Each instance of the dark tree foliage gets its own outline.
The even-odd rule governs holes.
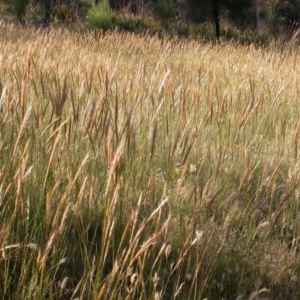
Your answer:
[[[255,1],[251,0],[245,0],[241,1],[237,0],[221,0],[221,5],[223,10],[225,11],[226,17],[234,22],[239,25],[243,25],[255,20]]]
[[[189,19],[193,21],[201,23],[207,20],[211,20],[213,10],[212,12],[211,0],[205,0],[201,1],[197,0],[186,0],[188,5],[187,6],[187,14]]]
[[[26,12],[26,7],[28,3],[28,0],[14,0],[14,10],[19,21],[21,21],[24,16],[25,16]]]
[[[215,28],[215,32],[217,39],[219,38],[221,33],[220,26],[220,20],[222,16],[224,16],[237,24],[241,24],[249,19],[253,16],[254,8],[253,0],[201,0],[203,1],[195,0],[187,0],[189,5],[189,18],[193,21],[200,22],[209,21],[213,21]]]
[[[280,2],[276,4],[275,9],[276,15],[282,20],[284,25],[287,26],[299,26],[300,18],[300,0],[287,0],[289,1]]]
[[[126,8],[134,1],[126,0],[109,0],[109,4],[112,9],[121,9]]]

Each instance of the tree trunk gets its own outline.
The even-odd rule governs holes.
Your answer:
[[[45,26],[49,26],[51,13],[51,0],[45,0],[45,18],[44,22]]]
[[[219,11],[219,0],[212,0],[213,8],[213,20],[214,18],[215,27],[216,39],[219,40],[220,36],[220,28]]]
[[[256,0],[256,15],[257,29],[260,29],[261,25],[260,27],[261,23],[260,10],[260,0]]]

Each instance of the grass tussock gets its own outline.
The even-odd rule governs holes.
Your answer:
[[[274,48],[262,49],[232,45],[214,46],[207,44],[161,40],[149,36],[139,37],[129,34],[72,34],[63,30],[38,31],[1,24],[0,29],[0,250],[0,296],[4,299],[298,299],[300,274],[299,247],[300,230],[299,215],[299,134],[300,126],[299,103],[299,50],[279,51]]]

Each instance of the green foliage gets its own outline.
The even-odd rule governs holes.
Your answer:
[[[74,5],[61,4],[54,7],[52,14],[54,17],[61,21],[74,20],[76,19],[76,7],[72,6]]]
[[[172,4],[167,0],[158,0],[154,6],[153,10],[154,16],[162,20],[167,20],[174,17],[176,12],[176,11],[173,4]]]
[[[127,31],[131,32],[138,33],[146,32],[148,28],[146,23],[145,23],[143,19],[132,16],[128,16],[124,15],[120,14],[122,15],[117,16],[115,22],[119,30],[123,31]]]
[[[273,36],[277,36],[275,35],[278,34],[280,28],[283,24],[283,21],[275,12],[269,11],[265,19],[265,22],[268,27],[270,31]]]
[[[87,10],[91,8],[92,6],[92,5],[89,1],[85,0],[78,0],[78,7],[81,9]]]
[[[101,29],[105,31],[112,29],[114,25],[115,21],[115,17],[113,13],[111,12],[108,1],[106,0],[102,0],[97,6],[93,6],[89,11],[88,14],[88,18],[91,25],[96,28]]]
[[[14,11],[18,19],[20,20],[25,16],[26,12],[26,6],[28,5],[29,1],[27,0],[14,0]]]
[[[222,30],[221,34],[224,38],[226,41],[237,42],[244,45],[256,44],[257,45],[264,46],[268,45],[269,41],[267,34],[266,34],[262,32],[257,32],[250,29],[247,29],[242,31],[237,28],[231,27],[227,27]]]

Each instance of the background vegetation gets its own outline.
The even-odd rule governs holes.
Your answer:
[[[300,124],[299,101],[299,49],[293,42],[278,48],[276,44],[264,48],[232,44],[216,45],[196,41],[160,39],[156,36],[114,32],[108,35],[102,32],[76,33],[63,28],[42,30],[1,21],[0,27],[0,299],[273,299],[299,299],[300,262],[299,257],[300,222],[299,215],[299,134]]]
[[[200,38],[204,40],[222,39],[229,40],[237,40],[244,43],[256,42],[265,44],[274,38],[288,40],[299,36],[300,0],[249,0],[245,1],[233,0],[105,0],[15,0],[11,1],[0,0],[1,12],[0,17],[4,18],[15,19],[23,23],[29,23],[39,26],[54,26],[58,24],[78,28],[99,28],[105,31],[110,30],[128,31],[138,33],[158,33],[162,36]]]

